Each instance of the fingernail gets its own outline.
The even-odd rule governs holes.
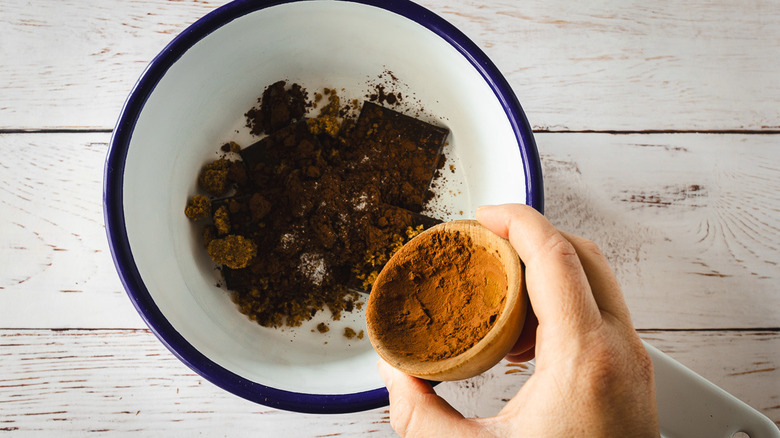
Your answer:
[[[392,383],[392,371],[387,363],[382,360],[377,361],[377,366],[379,373],[380,377],[383,381],[388,390],[389,390]]]
[[[494,209],[498,206],[494,205],[481,205],[476,208],[475,213],[475,217],[479,218],[480,215],[485,214]]]

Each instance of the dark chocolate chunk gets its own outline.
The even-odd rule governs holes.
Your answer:
[[[301,121],[283,128],[240,151],[240,155],[244,162],[249,179],[256,186],[265,189],[274,186],[283,186],[287,177],[292,172],[323,164],[318,159],[318,151],[322,149],[318,138],[309,131],[305,121]]]
[[[435,173],[439,159],[449,131],[403,114],[370,102],[364,103],[352,136],[354,150],[363,155],[353,157],[361,165],[363,171],[373,172],[385,202],[417,212],[422,210],[425,194]]]

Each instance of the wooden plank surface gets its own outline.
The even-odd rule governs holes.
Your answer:
[[[340,415],[306,415],[280,411],[256,405],[224,392],[185,367],[146,330],[98,331],[0,330],[0,337],[0,414],[0,431],[15,431],[14,436],[83,436],[91,432],[112,435],[155,435],[163,432],[168,436],[235,436],[250,433],[268,436],[392,436],[386,409]],[[780,373],[771,352],[780,350],[780,335],[773,332],[743,332],[725,331],[705,332],[643,332],[645,339],[776,421],[780,421],[779,391]],[[533,370],[503,362],[481,376],[458,382],[442,383],[436,390],[467,416],[493,416],[518,390]],[[764,350],[750,348],[751,343],[762,343]]]
[[[532,0],[519,3],[511,0],[449,2],[445,0],[428,0],[420,2],[458,27],[481,46],[507,76],[534,125],[538,130],[780,130],[780,83],[776,77],[780,66],[780,9],[775,0],[751,0],[746,2],[699,0],[688,2],[597,1],[579,4],[563,0]],[[181,30],[225,1],[171,1],[151,0],[84,2],[74,0],[31,4],[17,0],[4,0],[0,2],[0,57],[12,61],[13,68],[0,68],[0,129],[72,128],[76,127],[113,128],[123,101],[148,62]]]
[[[545,176],[546,213],[553,223],[565,230],[588,237],[601,246],[621,282],[637,326],[643,328],[681,328],[780,327],[780,215],[780,135],[673,134],[668,135],[549,134],[537,135]]]
[[[544,168],[547,216],[561,228],[590,238],[601,245],[621,281],[638,328],[753,328],[780,327],[780,250],[780,194],[771,182],[780,180],[780,135],[636,134],[632,135],[540,133],[537,138]],[[0,231],[7,241],[0,249],[6,268],[0,272],[0,320],[6,328],[140,328],[144,326],[127,299],[111,261],[102,220],[102,167],[109,137],[107,133],[0,134],[0,150],[9,151],[0,168],[0,204],[5,212],[0,219]],[[51,305],[36,309],[40,301]]]
[[[0,174],[0,234],[4,236],[0,254],[4,269],[0,270],[0,323],[4,327],[80,328],[103,327],[123,327],[140,328],[145,326],[132,307],[116,274],[108,248],[102,212],[102,175],[109,134],[103,133],[81,134],[0,134],[0,150],[4,152]]]
[[[780,173],[780,8],[775,0],[696,0],[689,2],[598,1],[580,5],[563,0],[424,1],[420,2],[464,31],[494,60],[515,90],[535,130],[544,169],[547,216],[561,228],[593,239],[603,248],[624,289],[635,322],[647,341],[780,423],[780,290],[780,196],[777,189]],[[84,3],[73,0],[46,3],[0,0],[0,236],[0,431],[13,436],[155,435],[176,436],[232,436],[257,432],[270,436],[392,436],[386,409],[336,416],[305,415],[278,411],[244,401],[221,390],[186,368],[150,334],[125,295],[109,255],[102,215],[102,173],[107,144],[124,99],[150,60],[182,29],[226,1],[116,0]],[[467,415],[492,415],[516,392],[533,370],[502,364],[480,377],[437,387],[439,392]]]

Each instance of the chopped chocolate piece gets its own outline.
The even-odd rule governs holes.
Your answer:
[[[230,234],[223,238],[213,239],[209,244],[207,250],[210,257],[215,261],[229,268],[234,269],[244,268],[255,255],[257,249],[255,243],[251,240],[239,235],[234,235]]]
[[[313,166],[317,166],[325,164],[321,151],[322,147],[318,138],[310,132],[305,120],[285,127],[240,151],[249,178],[257,187],[284,186],[285,179],[293,172]]]
[[[418,212],[422,210],[425,193],[434,175],[448,132],[446,128],[441,128],[370,102],[364,103],[353,132],[354,159],[362,165],[363,171],[374,172],[385,202]]]
[[[416,227],[422,225],[425,230],[443,221],[422,214],[388,204],[380,204],[376,211],[377,215],[374,222],[380,226],[389,226],[398,229],[404,230],[409,227]]]
[[[200,195],[194,195],[189,199],[185,208],[185,215],[193,221],[201,219],[208,218],[211,213],[211,201],[206,196]]]
[[[198,184],[201,189],[212,195],[221,195],[227,191],[229,184],[228,177],[230,164],[228,160],[222,158],[209,163],[203,167],[198,178]]]

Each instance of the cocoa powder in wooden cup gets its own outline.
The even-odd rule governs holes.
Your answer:
[[[457,380],[477,375],[495,365],[512,348],[522,329],[527,304],[522,283],[522,267],[517,255],[509,243],[474,221],[454,221],[435,226],[414,238],[394,255],[379,275],[372,289],[367,308],[367,330],[373,346],[385,361],[409,374],[433,380]]]

